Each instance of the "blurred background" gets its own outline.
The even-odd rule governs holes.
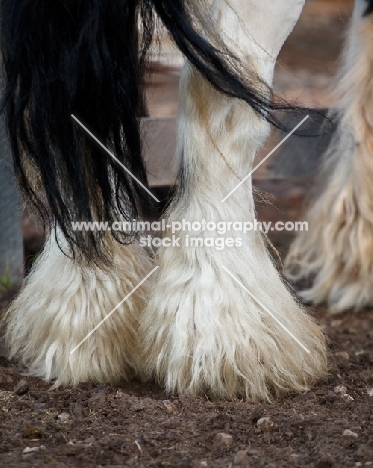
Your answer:
[[[275,89],[283,94],[290,100],[296,100],[304,104],[322,107],[330,105],[330,99],[327,87],[330,83],[330,79],[336,71],[345,31],[352,12],[354,2],[350,0],[307,0],[300,19],[281,51],[276,70],[275,83]],[[183,62],[182,57],[165,36],[162,41],[162,51],[153,53],[148,80],[149,88],[149,110],[151,116],[158,116],[167,117],[175,115],[177,108],[178,83]]]
[[[338,62],[353,6],[353,0],[307,0],[300,20],[281,52],[276,69],[274,89],[288,100],[322,109],[332,106],[331,94],[332,80],[338,66]],[[147,72],[149,115],[143,122],[144,137],[150,182],[154,191],[166,204],[175,182],[171,161],[174,150],[175,118],[178,105],[178,84],[184,60],[166,36],[161,38],[161,49],[153,50]],[[304,201],[310,188],[327,140],[302,141],[295,137],[255,173],[254,184],[263,195],[259,197],[257,207],[260,220],[283,221],[300,219],[305,205]],[[30,266],[43,244],[45,235],[42,228],[22,205],[14,179],[9,152],[4,131],[1,124],[0,137],[2,142],[0,157],[0,294],[7,295],[14,289]],[[291,233],[274,233],[271,240],[283,254],[291,237]],[[258,161],[280,140],[281,134],[274,132],[268,142],[258,155]],[[264,197],[269,203],[263,202]]]

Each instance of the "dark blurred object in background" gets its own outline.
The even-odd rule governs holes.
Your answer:
[[[18,187],[14,175],[12,161],[6,135],[4,123],[3,119],[0,119],[0,140],[1,144],[0,151],[0,296],[22,279],[24,270],[23,255],[22,212],[22,203]]]

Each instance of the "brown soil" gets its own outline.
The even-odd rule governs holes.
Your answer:
[[[331,352],[329,377],[306,394],[292,396],[272,404],[258,404],[242,401],[212,401],[207,397],[196,398],[166,395],[160,387],[136,382],[113,386],[96,387],[85,383],[74,389],[49,391],[46,384],[36,379],[30,378],[21,383],[20,369],[10,365],[4,358],[0,363],[0,466],[11,468],[42,466],[62,467],[194,467],[312,467],[316,468],[368,466],[373,464],[373,395],[373,371],[373,310],[357,314],[350,312],[334,318],[325,318],[323,310],[319,309],[318,313],[330,339]],[[269,421],[259,422],[261,418],[269,418]]]

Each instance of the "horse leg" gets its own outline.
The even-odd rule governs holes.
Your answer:
[[[181,80],[177,155],[180,174],[180,187],[167,216],[167,225],[185,222],[185,230],[178,232],[180,247],[160,248],[156,286],[150,295],[150,302],[140,320],[140,336],[144,348],[145,378],[155,378],[170,391],[194,394],[206,392],[223,397],[244,396],[255,399],[267,399],[282,393],[307,390],[314,381],[324,374],[326,363],[325,343],[323,334],[292,296],[282,281],[267,251],[260,232],[209,232],[201,226],[222,222],[233,224],[238,221],[255,222],[255,214],[251,178],[224,202],[223,198],[250,172],[256,152],[268,135],[268,125],[247,104],[219,93],[188,64]],[[303,1],[232,0],[231,3],[220,0],[214,3],[213,18],[242,63],[254,65],[259,82],[271,83],[276,58],[284,41],[296,22],[303,6]],[[186,223],[198,222],[196,229]]]
[[[144,250],[137,244],[126,246],[113,242],[112,266],[110,272],[91,265],[87,266],[64,255],[61,251],[52,232],[47,242],[45,248],[27,279],[19,295],[8,310],[6,318],[6,336],[10,356],[17,358],[28,368],[28,375],[40,377],[48,381],[55,381],[55,385],[75,385],[83,381],[111,382],[129,378],[136,372],[138,365],[138,352],[137,333],[139,312],[144,306],[147,282],[132,295],[90,337],[79,346],[86,337],[141,281],[151,270],[151,262]]]
[[[295,281],[306,278],[312,278],[312,286],[299,294],[307,301],[317,304],[326,302],[333,313],[349,308],[360,309],[373,303],[373,207],[372,203],[373,153],[373,89],[372,85],[373,67],[373,21],[372,8],[368,9],[368,2],[357,0],[344,51],[343,65],[337,78],[335,95],[336,111],[340,119],[340,128],[332,142],[322,169],[316,198],[305,217],[309,224],[309,231],[299,234],[291,247],[286,263],[288,277]]]

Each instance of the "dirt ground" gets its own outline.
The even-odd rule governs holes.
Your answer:
[[[330,318],[325,309],[319,308],[312,311],[324,328],[330,342],[329,376],[306,394],[289,396],[280,401],[259,404],[248,401],[212,401],[206,396],[196,398],[168,395],[156,385],[135,382],[97,387],[90,384],[82,384],[76,389],[49,390],[48,385],[39,380],[22,376],[22,368],[2,357],[0,342],[0,466],[12,468],[49,466],[58,468],[73,467],[169,467],[173,468],[222,467],[301,467],[317,468],[373,466],[373,309],[357,313],[350,311]],[[309,1],[301,24],[287,43],[281,57],[281,63],[286,69],[277,79],[278,86],[290,96],[296,95],[320,105],[328,105],[330,98],[327,88],[335,69],[352,2],[342,0],[318,2]],[[281,213],[281,220],[299,218],[304,210],[304,191],[287,183],[271,206],[259,206],[260,219],[273,220]],[[166,95],[165,112],[175,109],[172,90],[177,84],[177,75],[169,77]],[[162,102],[162,85],[153,94],[153,108],[156,113]],[[285,251],[290,237],[272,238],[281,253]],[[5,310],[5,303],[15,291],[9,290],[0,303],[0,313]]]
[[[218,467],[310,467],[319,468],[368,466],[373,465],[373,372],[373,315],[371,310],[360,314],[348,313],[326,320],[322,309],[317,311],[329,337],[331,350],[329,377],[307,393],[299,396],[293,395],[272,404],[256,404],[244,401],[212,401],[206,397],[195,398],[166,395],[160,387],[133,382],[114,387],[110,386],[95,387],[84,383],[76,389],[48,391],[48,386],[37,379],[22,380],[19,369],[2,360],[0,384],[0,465],[9,468],[49,466],[60,468],[69,467],[171,467],[175,468]]]

